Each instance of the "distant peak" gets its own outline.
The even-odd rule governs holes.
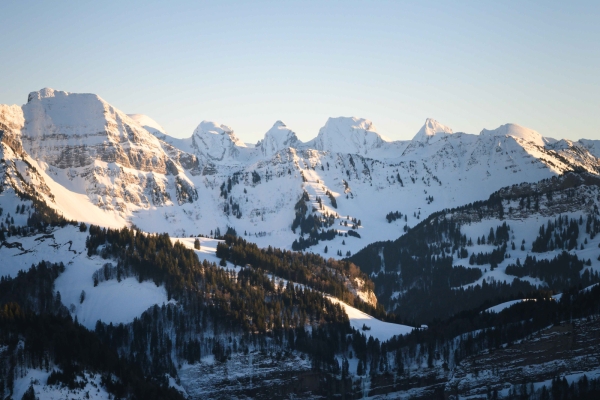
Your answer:
[[[521,139],[525,141],[533,143],[540,146],[544,146],[545,142],[541,134],[534,130],[512,123],[507,123],[493,130],[482,129],[481,134],[483,136],[509,136]]]
[[[196,132],[201,133],[206,133],[218,135],[233,134],[233,129],[226,125],[216,123],[216,122],[204,120],[200,123],[196,129]]]
[[[193,133],[192,140],[196,149],[200,154],[204,154],[214,161],[221,161],[225,159],[235,158],[240,153],[238,148],[246,146],[235,134],[232,128],[226,125],[204,120],[198,126]]]
[[[320,130],[315,142],[315,148],[318,150],[347,153],[366,154],[372,150],[380,147],[386,141],[377,132],[371,121],[366,119],[353,117],[339,117],[335,118],[329,118],[326,123]]]
[[[286,134],[291,133],[295,135],[295,133],[287,127],[285,123],[280,120],[279,120],[274,123],[274,124],[271,129],[268,130],[266,134],[267,135],[278,132],[285,132]]]
[[[261,150],[264,156],[270,156],[283,149],[291,147],[296,147],[300,142],[295,133],[285,125],[282,121],[279,120],[274,123],[273,127],[266,132],[264,138],[256,144]]]
[[[446,126],[431,118],[427,118],[424,125],[414,137],[412,141],[426,142],[431,143],[435,141],[444,136],[453,134],[452,129]]]
[[[354,130],[375,131],[373,124],[370,120],[354,117],[329,117],[325,125],[322,129],[333,128],[342,130],[346,132],[350,132]]]

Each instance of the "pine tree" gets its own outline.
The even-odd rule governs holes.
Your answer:
[[[28,389],[25,392],[22,397],[22,400],[37,400],[37,396],[36,398],[35,393],[33,386],[31,384]]]
[[[358,376],[360,376],[364,375],[364,369],[362,360],[359,360],[357,367],[357,371],[356,372]]]

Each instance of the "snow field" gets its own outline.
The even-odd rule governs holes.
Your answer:
[[[332,303],[341,305],[350,319],[350,325],[355,329],[363,333],[367,338],[370,336],[382,342],[388,340],[397,335],[405,335],[410,333],[414,328],[409,326],[385,322],[379,320],[331,296],[326,296]],[[363,330],[363,326],[367,326],[368,330]]]
[[[55,290],[60,293],[63,304],[71,311],[73,318],[77,317],[79,323],[92,330],[99,319],[106,323],[128,323],[155,304],[162,304],[168,301],[166,291],[163,286],[158,287],[151,281],[138,282],[136,278],[130,277],[119,282],[112,280],[101,282],[94,288],[92,275],[106,263],[112,260],[105,260],[98,256],[88,257],[85,245],[87,234],[79,231],[79,227],[68,226],[53,230],[54,239],[40,234],[28,237],[8,238],[10,242],[20,242],[24,251],[17,248],[0,247],[0,260],[5,260],[0,265],[0,275],[15,277],[19,270],[28,270],[32,265],[44,260],[56,263],[63,262],[66,270],[55,280]],[[79,301],[83,290],[86,294],[83,302]]]
[[[15,379],[13,399],[21,399],[24,394],[32,385],[37,399],[42,400],[67,399],[76,398],[80,399],[87,398],[94,400],[107,400],[112,397],[101,384],[101,377],[98,375],[85,373],[85,379],[88,381],[83,389],[75,389],[74,393],[68,388],[57,385],[47,385],[46,383],[49,376],[52,371],[48,372],[37,369],[29,369],[24,376]],[[78,380],[82,380],[79,376]]]
[[[509,308],[514,305],[522,302],[529,301],[536,301],[536,299],[518,299],[520,300],[507,301],[509,302],[502,303],[484,310],[484,312],[487,312],[498,313],[507,308]]]

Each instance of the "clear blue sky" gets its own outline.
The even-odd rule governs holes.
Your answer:
[[[372,119],[379,132],[393,139],[411,139],[429,116],[457,131],[475,133],[512,121],[554,138],[600,138],[600,2],[555,1],[471,1],[465,2],[337,1],[158,2],[0,1],[0,104],[24,104],[29,92],[47,87],[74,92],[94,92],[124,112],[146,114],[158,121],[175,137],[188,137],[200,121],[207,119],[230,125],[244,141],[255,142],[280,118],[304,140],[314,137],[330,116],[354,116]]]

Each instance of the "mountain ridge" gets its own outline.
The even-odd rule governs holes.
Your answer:
[[[600,153],[600,140],[558,141],[543,138],[539,133],[515,124],[506,124],[494,130],[484,130],[478,135],[456,132],[429,117],[412,141],[392,141],[378,134],[371,121],[352,117],[330,118],[314,139],[303,143],[288,126],[279,120],[254,147],[246,146],[228,125],[207,121],[201,122],[188,139],[173,138],[154,120],[141,114],[126,115],[94,94],[75,94],[46,88],[30,94],[24,106],[0,106],[0,127],[4,132],[2,141],[15,150],[14,158],[23,152],[31,157],[30,163],[42,174],[45,185],[66,192],[53,207],[67,214],[76,201],[83,201],[102,211],[113,213],[122,224],[134,224],[150,232],[161,231],[157,215],[168,223],[170,233],[179,236],[225,229],[229,226],[254,237],[260,246],[273,244],[286,249],[302,235],[311,235],[311,250],[323,254],[327,243],[334,249],[333,257],[346,254],[345,242],[354,247],[366,242],[388,239],[403,233],[402,226],[387,226],[385,213],[399,211],[408,216],[406,224],[411,227],[441,205],[452,206],[484,199],[490,193],[516,181],[534,182],[569,171],[582,170],[597,174],[600,168],[596,154]],[[318,222],[300,233],[290,228],[297,212],[294,207],[305,191],[308,195],[308,206],[302,218]],[[103,224],[103,212],[93,212],[85,222]],[[317,240],[317,231],[334,229],[336,235]],[[361,238],[345,237],[354,225]],[[371,204],[387,204],[388,209],[372,209]],[[402,199],[401,207],[391,204],[389,199]],[[26,182],[29,174],[23,169],[20,173]]]
[[[540,368],[529,363],[525,375],[498,360],[477,364],[478,357],[511,352],[517,341],[555,340],[566,320],[576,340],[597,338],[600,259],[596,259],[600,240],[600,165],[596,154],[600,141],[553,140],[512,123],[477,135],[455,132],[430,118],[412,141],[390,141],[379,135],[370,121],[358,118],[330,118],[314,140],[302,143],[282,121],[277,121],[256,146],[246,146],[229,126],[203,120],[189,139],[172,139],[157,122],[138,114],[130,117],[95,95],[80,95],[46,89],[32,94],[26,106],[0,106],[0,248],[2,267],[0,322],[11,328],[11,337],[0,335],[0,366],[13,378],[3,380],[0,395],[70,392],[83,397],[85,391],[123,397],[140,386],[118,387],[128,381],[111,366],[96,370],[64,351],[52,353],[53,346],[70,349],[58,334],[40,342],[35,329],[18,330],[22,311],[35,313],[25,318],[50,333],[39,317],[62,316],[59,328],[72,324],[121,357],[124,366],[138,368],[140,377],[194,398],[295,396],[303,399],[351,393],[355,397],[410,394],[421,398],[458,393],[478,396],[540,382],[555,374],[589,372],[598,375],[598,357],[580,362],[575,353],[555,354]],[[496,315],[485,310],[505,303],[514,304]],[[572,339],[560,342],[571,349]]]

